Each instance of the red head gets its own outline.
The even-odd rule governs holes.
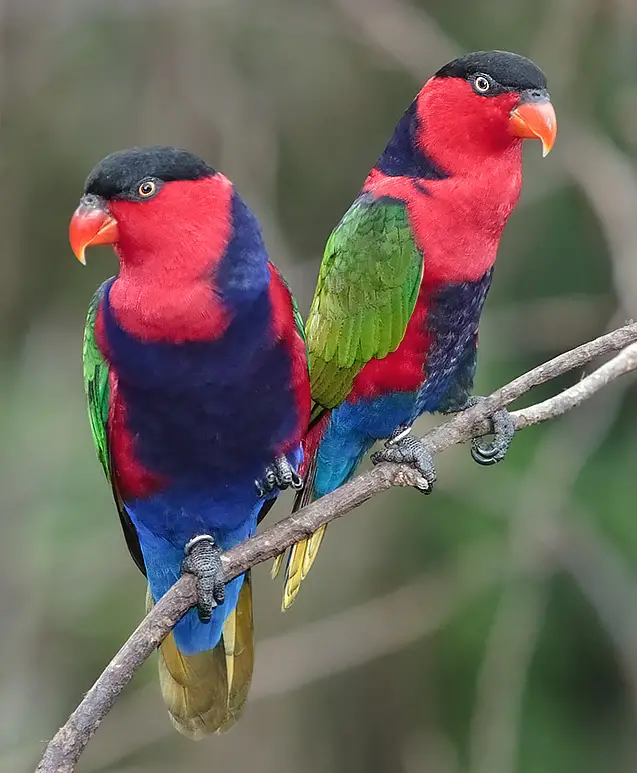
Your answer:
[[[156,147],[119,151],[108,156],[97,165],[87,179],[84,195],[72,218],[69,233],[72,248],[79,260],[85,262],[85,248],[101,244],[113,244],[120,259],[123,272],[129,270],[139,274],[152,270],[155,278],[167,273],[172,274],[172,281],[198,277],[206,267],[202,262],[210,263],[221,256],[229,235],[232,186],[228,180],[195,156],[185,151],[167,147]]]
[[[69,233],[72,249],[79,260],[84,264],[86,247],[111,243],[120,259],[119,276],[110,293],[110,300],[119,320],[128,330],[146,338],[194,340],[219,335],[227,324],[226,308],[213,290],[213,267],[224,255],[232,234],[232,206],[233,188],[228,179],[188,152],[167,146],[119,151],[108,156],[96,166],[87,179],[84,195],[70,222]]]
[[[544,155],[548,154],[555,141],[557,130],[556,116],[548,96],[546,79],[542,71],[532,61],[516,54],[495,51],[472,53],[451,62],[439,70],[424,86],[417,98],[417,112],[420,125],[419,139],[424,149],[449,173],[460,171],[463,163],[471,163],[519,149],[523,138],[541,139]]]

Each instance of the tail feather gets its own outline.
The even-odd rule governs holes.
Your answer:
[[[285,552],[281,553],[274,558],[271,570],[271,578],[276,579],[280,572],[285,556]]]
[[[236,722],[246,701],[252,677],[254,658],[251,583],[249,573],[246,573],[236,608],[227,618],[220,641],[214,649],[192,655],[184,655],[178,650],[172,632],[161,644],[159,654],[159,677],[162,696],[168,710],[171,721],[177,730],[187,737],[198,740],[212,733],[226,731]],[[152,606],[152,598],[149,593],[147,597],[147,607]]]
[[[161,645],[159,657],[159,677],[162,696],[167,708],[171,722],[180,733],[192,739],[197,740],[222,728],[227,715],[228,697],[228,690],[225,655],[222,640],[213,650],[186,656],[180,653],[175,644],[172,632]]]
[[[224,731],[230,728],[239,718],[246,702],[251,683],[254,664],[253,614],[251,578],[249,570],[245,575],[238,602],[234,611],[228,618],[224,627],[222,642],[225,650],[226,668],[228,683],[228,705],[227,716],[220,730]]]
[[[326,531],[327,525],[322,525],[319,530],[301,542],[295,544],[291,549],[286,570],[284,590],[282,604],[282,611],[287,611],[293,604],[299,592],[302,583],[306,578],[314,562]]]
[[[302,582],[307,576],[316,558],[326,530],[326,524],[307,538],[293,545],[289,554],[285,573],[282,611],[288,610],[292,605],[298,594]],[[317,449],[313,454],[308,458],[304,476],[305,481],[303,489],[296,496],[292,512],[298,511],[314,500],[314,482],[317,464]],[[277,576],[281,568],[284,558],[284,553],[275,558],[271,573],[273,579]]]

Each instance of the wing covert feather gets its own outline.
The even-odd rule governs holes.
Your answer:
[[[397,348],[403,337],[417,299],[423,268],[423,258],[414,241],[405,204],[399,200],[384,198],[376,200],[364,193],[353,204],[328,239],[316,290],[306,327],[309,352],[313,400],[327,408],[335,407],[347,397],[356,375],[369,360],[382,358]]]

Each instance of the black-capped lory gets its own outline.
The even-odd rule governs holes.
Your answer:
[[[111,485],[130,552],[149,582],[148,604],[160,598],[185,570],[197,576],[198,608],[189,611],[160,648],[159,671],[162,694],[175,727],[194,739],[233,724],[247,697],[253,666],[252,600],[249,573],[224,585],[219,553],[253,535],[258,518],[280,488],[299,484],[298,469],[310,411],[310,392],[302,324],[287,286],[268,258],[258,222],[230,181],[191,153],[168,147],[125,150],[106,157],[90,173],[79,205],[70,222],[70,244],[81,262],[89,245],[112,244],[119,259],[119,273],[100,286],[90,305],[84,339],[84,369],[91,427],[98,456]]]
[[[394,133],[356,198],[328,239],[306,328],[314,406],[310,428],[304,442],[306,483],[296,507],[332,491],[348,479],[376,441],[385,440],[385,447],[373,455],[372,461],[407,462],[422,473],[424,489],[430,491],[436,477],[433,462],[421,442],[409,434],[413,421],[425,412],[448,412],[463,409],[478,398],[470,398],[476,366],[478,325],[489,288],[501,233],[518,200],[522,179],[522,139],[540,139],[545,156],[554,144],[557,128],[544,74],[531,60],[512,53],[493,51],[468,54],[445,65],[423,87],[396,126]],[[325,529],[293,547],[287,563],[283,607],[290,607],[314,560]],[[509,415],[502,410],[493,417],[494,442],[473,443],[472,453],[477,462],[489,464],[504,458],[514,432]],[[276,575],[282,562],[279,557],[272,572]]]

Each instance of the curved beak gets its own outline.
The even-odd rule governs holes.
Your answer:
[[[522,138],[533,138],[541,140],[543,148],[543,157],[546,157],[554,145],[557,133],[557,122],[555,112],[547,93],[542,91],[522,92],[520,102],[510,115],[509,126],[511,133],[515,136]]]
[[[69,239],[72,250],[79,261],[85,265],[85,251],[87,247],[97,245],[112,244],[118,241],[118,222],[110,213],[104,200],[96,196],[86,194],[81,200],[71,219],[69,227]]]

